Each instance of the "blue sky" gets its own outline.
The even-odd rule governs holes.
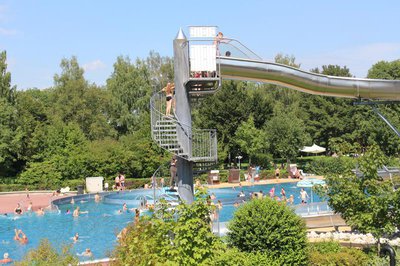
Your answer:
[[[56,1],[52,0],[22,1],[0,0],[0,50],[6,50],[8,58],[8,69],[12,74],[12,82],[20,89],[36,87],[45,88],[53,85],[53,75],[60,72],[59,64],[62,58],[69,58],[74,55],[85,70],[85,77],[90,81],[102,86],[112,72],[114,63],[119,55],[128,56],[132,59],[146,57],[151,49],[165,56],[172,56],[172,41],[181,26],[185,29],[189,25],[217,25],[225,35],[239,40],[266,60],[270,60],[278,53],[293,55],[304,71],[327,64],[346,65],[354,76],[365,77],[369,68],[375,63],[381,60],[389,61],[400,59],[400,1],[320,1],[291,1],[287,0],[273,1],[250,0],[242,1],[179,1],[175,0],[163,1],[119,1],[83,0]]]

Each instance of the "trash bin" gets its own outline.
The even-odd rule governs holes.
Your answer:
[[[82,185],[78,185],[77,188],[77,194],[80,195],[84,194],[84,186]]]

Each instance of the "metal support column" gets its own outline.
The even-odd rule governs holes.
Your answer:
[[[187,92],[184,84],[189,78],[189,55],[187,39],[181,28],[173,42],[174,50],[174,74],[175,90],[176,114],[179,119],[179,122],[189,126],[191,128],[192,121],[191,120],[191,111],[188,92]],[[193,162],[186,160],[182,158],[178,158],[177,170],[178,178],[178,191],[181,198],[189,204],[193,202],[194,195],[193,190]],[[191,132],[185,132],[185,127],[181,127],[177,126],[177,133],[178,139],[185,153],[192,155],[192,143]]]

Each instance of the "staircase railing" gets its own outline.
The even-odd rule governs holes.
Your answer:
[[[167,117],[164,113],[166,106],[165,95],[161,92],[157,92],[151,97],[150,104],[151,113],[152,139],[156,142],[163,148],[189,161],[217,161],[217,135],[215,129],[196,129],[181,122],[175,117]],[[185,135],[184,137],[179,137],[176,131],[179,127],[181,133]]]

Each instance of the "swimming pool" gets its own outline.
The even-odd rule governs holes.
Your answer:
[[[7,216],[0,216],[0,256],[5,252],[9,253],[11,258],[18,260],[22,259],[29,249],[35,248],[39,245],[40,239],[47,238],[54,247],[61,248],[63,244],[72,245],[71,251],[75,254],[80,254],[87,248],[91,248],[93,255],[93,259],[105,258],[109,256],[115,245],[117,243],[116,236],[127,224],[133,221],[134,213],[119,213],[118,211],[122,208],[122,204],[103,203],[103,202],[98,203],[94,202],[93,195],[75,196],[75,204],[70,204],[70,199],[66,198],[62,199],[56,201],[59,210],[46,212],[45,216],[38,216],[34,213],[25,213],[21,216],[15,216],[11,214]],[[22,229],[30,241],[25,245],[21,245],[13,240],[15,228]],[[110,196],[132,195],[132,194],[152,196],[152,190],[138,190],[131,193],[110,193]],[[88,213],[82,214],[78,217],[72,217],[71,213],[79,205],[81,211],[88,211]],[[72,236],[79,232],[79,239],[77,243],[73,244]],[[139,207],[140,201],[134,205],[127,202],[129,208]],[[81,261],[89,260],[88,258],[80,256]],[[70,214],[66,214],[68,208],[71,212]]]
[[[260,193],[260,190],[265,195],[269,196],[269,193],[272,188],[275,188],[275,196],[278,196],[281,200],[281,188],[285,190],[287,199],[292,195],[294,200],[293,205],[288,205],[293,207],[298,215],[305,216],[320,213],[324,211],[329,212],[330,210],[326,203],[321,203],[320,197],[314,193],[311,192],[311,188],[307,187],[303,189],[309,194],[309,203],[311,203],[311,194],[313,204],[301,205],[300,192],[301,188],[297,186],[297,182],[289,182],[291,183],[269,184],[241,187],[241,188],[237,186],[229,188],[209,189],[209,194],[215,193],[216,197],[214,204],[219,200],[222,202],[223,206],[219,214],[219,222],[227,222],[233,218],[233,214],[236,209],[234,206],[235,202],[240,203],[244,200],[248,201],[251,198],[250,193]],[[239,197],[240,191],[244,191],[245,197]]]
[[[127,224],[133,221],[134,213],[118,213],[125,201],[130,209],[139,207],[142,199],[146,198],[150,203],[153,195],[153,190],[140,189],[129,192],[118,193],[114,192],[102,194],[104,201],[99,203],[94,202],[94,194],[75,196],[75,204],[70,204],[70,199],[66,198],[54,201],[60,210],[48,212],[42,217],[32,213],[16,217],[12,214],[7,216],[0,216],[0,255],[7,251],[14,260],[20,260],[30,249],[35,248],[39,245],[40,239],[45,238],[49,239],[53,246],[60,249],[63,244],[71,245],[71,251],[75,254],[80,254],[87,248],[91,248],[93,255],[93,259],[98,259],[109,257],[111,252],[117,243],[116,236]],[[215,193],[217,200],[221,200],[224,206],[220,214],[220,221],[225,222],[231,219],[236,208],[232,205],[238,200],[237,194],[243,189],[247,197],[251,192],[258,192],[262,190],[265,195],[274,186],[276,195],[280,196],[280,189],[284,188],[287,196],[294,195],[294,204],[300,203],[299,194],[300,188],[297,188],[296,183],[285,183],[273,185],[257,185],[253,187],[233,188],[209,189],[209,193]],[[20,245],[13,240],[15,228],[22,229],[30,239],[27,245]],[[78,205],[82,211],[89,211],[75,218],[70,214],[65,214],[67,209],[73,211]],[[79,241],[73,245],[72,237],[79,232]],[[314,202],[320,201],[317,195],[314,195]],[[311,195],[311,188],[305,188],[309,195]],[[79,260],[84,261],[89,259],[81,256]]]

